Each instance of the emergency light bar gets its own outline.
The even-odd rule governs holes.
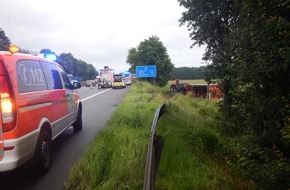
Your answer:
[[[52,61],[56,61],[57,58],[55,54],[53,53],[41,53],[37,55],[39,56],[37,57],[41,57]]]
[[[13,53],[17,53],[19,50],[18,46],[17,46],[13,44],[9,45],[9,50],[13,55]]]
[[[52,53],[40,53],[36,56],[41,57],[52,61],[56,61],[57,59],[57,58],[56,54]],[[18,53],[19,51],[19,47],[17,45],[11,44],[10,44],[8,48],[9,50],[12,54],[14,53]]]

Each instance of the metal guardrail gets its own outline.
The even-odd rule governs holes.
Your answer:
[[[164,142],[164,138],[161,136],[157,136],[155,135],[157,128],[157,124],[160,117],[161,117],[165,110],[165,104],[163,104],[157,108],[155,112],[154,118],[152,124],[150,135],[149,143],[148,147],[146,164],[144,181],[143,190],[152,190],[154,189],[154,185],[155,175],[157,172],[158,167]]]

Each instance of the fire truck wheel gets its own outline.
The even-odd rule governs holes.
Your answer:
[[[46,130],[42,130],[40,133],[36,149],[35,158],[35,163],[37,170],[36,172],[39,174],[42,174],[48,171],[51,165],[52,159],[52,144],[51,139],[49,134]]]
[[[82,117],[82,111],[81,106],[78,111],[77,120],[73,123],[73,127],[75,132],[81,131],[83,126]]]

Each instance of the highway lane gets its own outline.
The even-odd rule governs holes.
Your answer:
[[[96,133],[102,129],[123,98],[130,88],[129,86],[124,89],[115,89],[107,88],[100,89],[87,87],[83,87],[77,91],[80,94],[83,106],[83,130],[77,133],[74,133],[72,127],[68,129],[53,142],[53,162],[49,172],[42,176],[35,176],[31,175],[31,168],[27,165],[11,173],[0,174],[0,189],[3,190],[44,190],[60,190],[64,189],[64,183],[68,178],[69,172],[72,165],[82,156],[85,149],[95,137]]]

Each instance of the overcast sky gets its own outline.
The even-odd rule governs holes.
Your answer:
[[[118,72],[126,71],[130,66],[126,61],[129,49],[133,47],[137,47],[140,43],[151,36],[158,36],[165,47],[170,58],[175,67],[198,67],[202,66],[202,56],[204,53],[204,47],[197,47],[189,48],[193,42],[190,39],[186,26],[179,26],[179,21],[185,8],[180,7],[177,0],[6,0],[0,0],[0,27],[5,33],[12,43],[16,44],[22,48],[32,51],[39,51],[44,48],[52,50],[57,54],[66,53],[70,53],[76,58],[93,65],[97,70],[102,68],[106,65]]]

